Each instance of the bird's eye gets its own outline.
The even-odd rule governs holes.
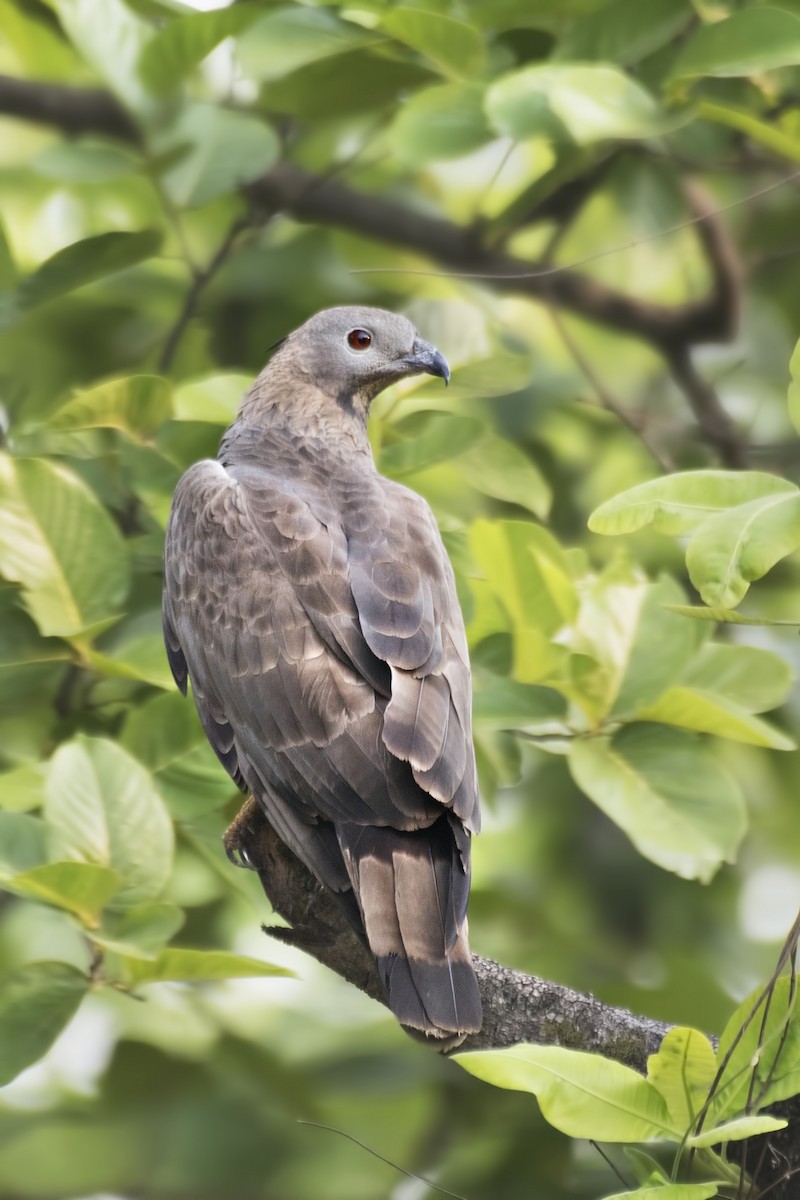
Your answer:
[[[372,341],[372,336],[366,329],[358,328],[348,332],[347,339],[348,344],[353,350],[362,351],[368,349]]]

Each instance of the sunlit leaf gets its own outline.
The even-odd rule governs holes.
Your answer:
[[[57,861],[38,866],[3,880],[1,886],[19,895],[63,909],[75,915],[89,928],[97,926],[100,913],[119,891],[121,879],[115,871],[94,863],[66,861]]]
[[[692,5],[686,0],[650,0],[644,5],[638,0],[613,0],[599,8],[589,11],[579,20],[572,23],[558,42],[554,58],[558,60],[586,61],[590,60],[611,62],[626,66],[637,62],[666,44],[690,22],[695,15]]]
[[[164,945],[178,932],[185,922],[185,912],[175,904],[157,903],[137,906],[123,910],[105,912],[101,929],[90,932],[92,941],[105,949],[136,957],[154,958]]]
[[[0,1086],[7,1084],[22,1071],[44,1055],[75,1013],[89,986],[89,979],[74,967],[62,962],[36,962],[0,976]]]
[[[726,19],[699,26],[682,49],[672,70],[673,78],[701,76],[741,76],[800,63],[800,18],[785,9],[760,5],[733,13]]]
[[[637,716],[642,720],[657,722],[710,734],[747,744],[788,752],[797,748],[793,740],[725,696],[688,687],[677,686],[668,689],[657,700],[640,711]]]
[[[756,1006],[763,993],[761,988],[747,997],[731,1015],[720,1038],[717,1055],[720,1064],[728,1060],[715,1093],[708,1122],[719,1123],[740,1115],[754,1097],[761,1108],[796,1095],[800,1087],[800,1027],[795,990],[789,978],[785,976],[777,980],[769,1002]]]
[[[45,814],[52,829],[51,853],[60,857],[98,864],[111,868],[120,876],[122,886],[115,898],[115,906],[133,905],[157,898],[168,879],[172,863],[173,839],[172,825],[148,772],[127,752],[111,741],[84,737],[62,745],[53,757],[47,777]]]
[[[127,549],[110,516],[82,481],[64,467],[39,459],[15,460],[0,453],[0,493],[4,514],[0,529],[0,569],[6,578],[21,585],[24,603],[43,635],[74,635],[119,612],[129,587],[129,561]]]
[[[46,0],[58,15],[61,24],[71,41],[81,54],[125,105],[138,114],[145,115],[150,111],[149,99],[138,75],[139,56],[149,37],[149,26],[121,0]]]
[[[679,1139],[682,1131],[671,1121],[664,1100],[656,1088],[632,1069],[600,1056],[553,1046],[521,1044],[509,1048],[455,1055],[454,1060],[468,1072],[499,1087],[536,1094],[543,1115],[555,1127],[570,1136],[613,1142],[645,1141],[655,1138]]]
[[[239,51],[244,71],[253,78],[264,80],[276,80],[300,68],[343,53],[372,40],[372,35],[357,25],[342,20],[324,8],[285,6],[263,16],[240,38]]]
[[[457,464],[469,484],[487,495],[527,509],[543,521],[548,515],[552,496],[550,487],[538,469],[528,456],[511,441],[494,435],[487,435],[459,456]]]
[[[697,1030],[684,1027],[674,1027],[665,1035],[657,1053],[649,1057],[647,1078],[659,1091],[665,1099],[670,1116],[677,1128],[688,1130],[698,1112],[702,1109],[716,1073],[716,1058],[714,1048],[708,1038]]]
[[[758,713],[775,708],[787,699],[796,680],[790,663],[774,652],[753,646],[712,642],[707,642],[689,664],[681,679],[682,684],[723,695],[746,711]]]
[[[239,35],[263,15],[263,9],[258,4],[238,4],[203,12],[190,13],[169,22],[144,46],[139,61],[139,74],[144,83],[154,92],[162,94],[179,85],[185,76],[226,38]]]
[[[195,103],[184,107],[178,119],[162,137],[158,145],[162,152],[181,150],[182,155],[163,170],[162,181],[174,203],[186,207],[203,205],[234,190],[238,186],[254,179],[268,169],[278,157],[280,148],[277,136],[265,122],[252,115],[233,111],[208,104]]]
[[[54,143],[46,148],[29,164],[31,170],[45,178],[68,183],[102,183],[124,176],[141,169],[141,162],[133,153],[123,148],[88,139],[78,139],[65,142]]]
[[[705,1129],[700,1133],[688,1136],[687,1146],[698,1149],[759,1136],[787,1127],[787,1120],[764,1114],[753,1114],[724,1123],[713,1128]]]
[[[499,133],[514,138],[557,135],[559,125],[576,144],[584,145],[606,139],[635,139],[651,137],[665,129],[665,119],[652,96],[639,84],[614,67],[606,65],[550,64],[526,67],[502,77],[490,86],[487,93],[486,108],[489,119]]]
[[[165,981],[186,981],[195,982],[242,978],[277,976],[292,977],[295,973],[287,969],[258,959],[217,950],[199,950],[179,948],[166,948],[153,960],[130,957],[124,959],[124,969],[128,982],[133,986]]]
[[[416,50],[435,63],[446,75],[458,79],[469,79],[481,71],[484,57],[483,39],[474,27],[464,22],[428,9],[400,6],[386,10],[380,26],[392,36]]]
[[[718,1182],[702,1183],[668,1183],[651,1186],[644,1186],[631,1191],[619,1192],[605,1198],[605,1200],[711,1200],[719,1194]]]
[[[9,812],[26,812],[31,809],[41,807],[44,801],[44,792],[45,770],[41,763],[26,763],[0,774],[0,808]]]
[[[144,230],[139,232],[109,232],[96,235],[68,245],[55,253],[19,284],[15,298],[16,310],[23,312],[84,286],[96,280],[123,270],[153,256],[160,246],[161,236],[157,231]]]
[[[171,414],[170,386],[167,380],[155,375],[140,375],[111,380],[79,393],[55,411],[49,421],[51,427],[62,430],[108,427],[118,429],[138,437],[150,437]]]
[[[392,143],[398,156],[411,164],[456,158],[484,144],[494,136],[487,123],[483,108],[483,89],[478,85],[466,83],[439,85],[418,91],[396,114],[391,129]]]
[[[568,762],[576,783],[610,819],[620,826],[643,856],[682,877],[708,882],[723,862],[733,862],[746,827],[745,803],[737,782],[693,736],[658,725],[638,724],[625,728],[613,738],[592,738],[575,741]]]
[[[752,582],[761,578],[779,561],[800,547],[800,493],[793,491],[771,494],[710,517],[694,532],[687,549],[686,560],[690,578],[706,604],[732,609],[742,600]]]
[[[668,605],[669,611],[698,620],[709,622],[759,627],[775,627],[796,628],[800,625],[800,621],[773,619],[765,616],[745,615],[733,610],[716,606],[712,607],[683,605]]]
[[[211,375],[185,381],[175,388],[173,396],[174,420],[205,422],[226,426],[232,422],[243,398],[252,385],[252,376],[238,373]]]
[[[589,528],[594,532],[604,534],[620,534],[633,532],[650,524],[656,532],[674,536],[692,532],[712,514],[765,497],[798,493],[795,485],[777,476],[760,472],[708,471],[703,470],[667,475],[626,490],[599,506],[589,517]]]

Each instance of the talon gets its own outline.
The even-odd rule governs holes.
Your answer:
[[[257,805],[252,798],[248,798],[223,835],[223,845],[229,861],[238,868],[254,870],[255,868],[248,854],[244,844],[247,834],[252,832],[250,821],[259,810]]]

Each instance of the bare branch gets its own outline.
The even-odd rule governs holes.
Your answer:
[[[71,136],[89,133],[101,134],[138,144],[140,135],[136,125],[119,102],[106,90],[77,88],[39,81],[23,80],[0,74],[0,114],[51,126]]]

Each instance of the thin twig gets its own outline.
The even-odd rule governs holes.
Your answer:
[[[654,443],[645,429],[612,394],[585,355],[569,330],[559,311],[552,306],[548,306],[551,318],[574,361],[592,387],[601,406],[612,414],[632,432],[663,471],[668,474],[674,471],[675,467],[669,456]]]

